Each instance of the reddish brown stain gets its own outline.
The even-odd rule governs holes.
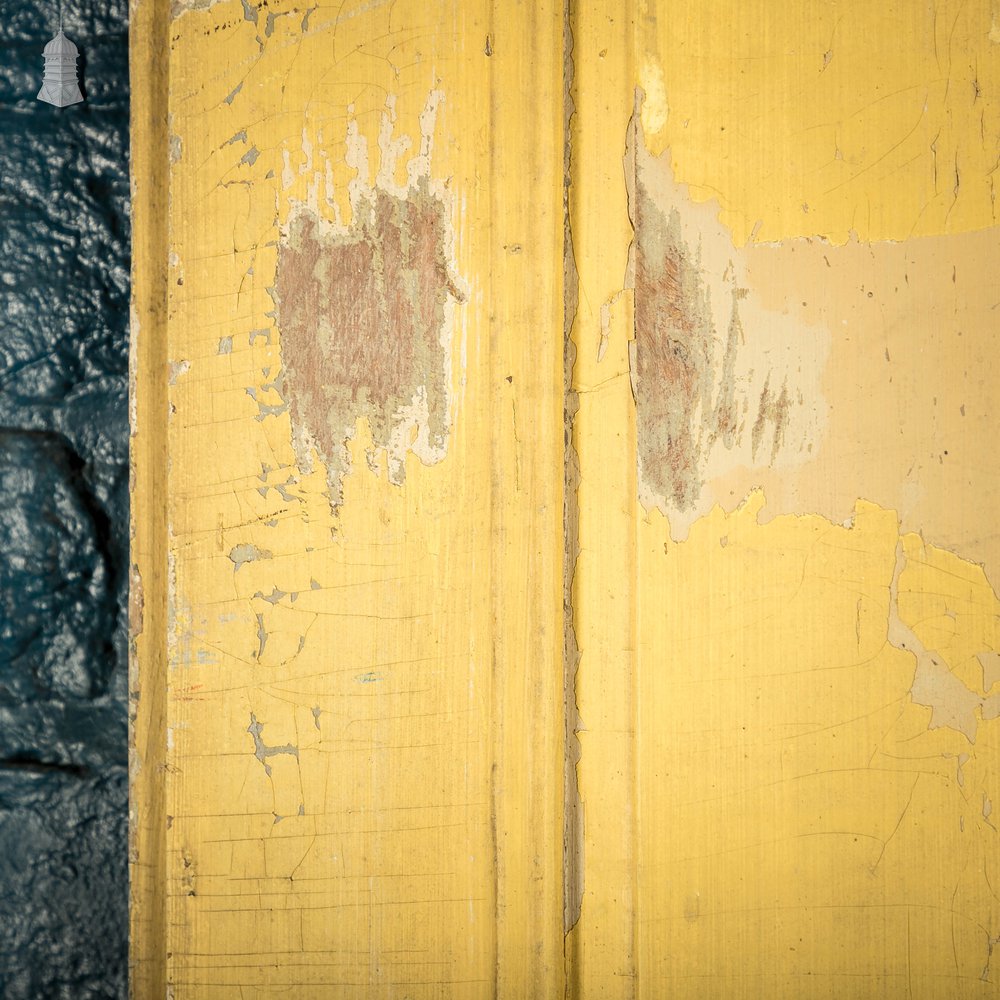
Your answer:
[[[746,345],[740,306],[748,291],[736,283],[731,268],[720,279],[704,267],[698,246],[690,243],[677,206],[657,200],[653,184],[646,184],[644,169],[662,169],[639,145],[643,137],[634,120],[628,148],[636,150],[629,211],[634,225],[632,260],[634,271],[634,368],[639,458],[644,488],[675,511],[686,512],[697,508],[710,453],[717,445],[732,453],[741,447],[746,429],[746,385],[749,380],[740,361]],[[772,461],[781,446],[790,415],[790,399],[786,386],[777,397],[769,388],[769,375],[750,440],[754,458],[769,424],[773,426]],[[726,330],[717,329],[712,299],[713,290],[732,299]]]
[[[680,510],[690,509],[700,494],[702,461],[714,441],[720,438],[729,449],[737,442],[738,418],[735,391],[735,365],[742,334],[738,303],[742,290],[733,288],[732,313],[721,368],[716,372],[715,352],[716,330],[712,315],[710,292],[701,270],[698,255],[682,238],[680,219],[676,208],[664,213],[649,194],[638,176],[634,188],[635,329],[638,399],[638,439],[644,479],[651,488]]]
[[[745,289],[738,288],[733,291],[731,316],[728,329],[726,346],[721,368],[719,389],[714,414],[715,434],[727,449],[732,449],[739,442],[739,407],[736,396],[736,366],[739,349],[744,342],[743,328],[739,312],[738,303],[747,294]]]
[[[763,441],[768,423],[772,424],[773,432],[771,458],[773,462],[783,442],[785,430],[788,424],[791,401],[786,383],[783,384],[779,394],[775,396],[770,387],[770,376],[768,376],[762,391],[756,419],[752,430],[751,443],[753,456],[756,460],[759,447]]]
[[[448,435],[448,400],[446,308],[449,299],[462,300],[448,258],[448,209],[423,179],[402,198],[378,189],[357,207],[350,229],[338,229],[307,208],[296,212],[279,247],[275,294],[286,390],[300,464],[310,464],[306,451],[313,447],[327,467],[332,505],[339,506],[348,458],[345,442],[354,435],[357,418],[368,418],[374,445],[390,451],[389,476],[399,483],[403,475],[402,460],[391,455],[392,437],[405,409],[422,396],[426,403],[426,434],[431,450],[443,449]]]

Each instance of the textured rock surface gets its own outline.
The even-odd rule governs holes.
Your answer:
[[[26,0],[6,8],[0,23],[0,527],[0,996],[10,999],[125,997],[127,970],[127,805],[124,611],[127,585],[127,338],[129,278],[127,5],[121,0],[65,2],[64,30],[80,49],[85,103],[61,110],[34,100],[41,80],[43,46],[57,29],[58,5]]]

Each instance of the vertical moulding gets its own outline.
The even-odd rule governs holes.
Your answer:
[[[634,606],[636,481],[634,408],[628,376],[632,295],[624,288],[631,234],[622,168],[622,146],[632,103],[636,11],[633,4],[571,4],[569,14],[573,51],[570,185],[568,203],[580,292],[573,317],[571,398],[578,400],[571,439],[580,470],[576,485],[577,552],[572,585],[572,618],[579,655],[574,688],[579,746],[575,793],[582,816],[574,870],[579,904],[565,942],[571,997],[633,998],[637,993],[636,834],[637,830]]]
[[[166,439],[167,386],[167,156],[167,129],[169,0],[133,0],[130,9],[132,256],[132,296],[129,371],[130,417],[130,539],[129,734],[130,776],[129,845],[130,880],[130,994],[136,1000],[166,996],[166,827],[164,773],[166,742],[166,560],[167,542],[165,497],[167,492]]]

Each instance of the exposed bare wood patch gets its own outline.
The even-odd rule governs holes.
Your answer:
[[[972,509],[997,491],[1000,474],[990,452],[993,384],[981,374],[991,348],[996,312],[995,282],[984,278],[983,262],[997,260],[1000,229],[893,242],[831,244],[823,236],[735,246],[718,201],[698,203],[673,176],[669,154],[652,156],[638,114],[630,132],[626,161],[630,211],[636,233],[632,251],[636,317],[632,375],[637,404],[641,498],[646,507],[664,510],[674,539],[685,538],[691,523],[717,503],[731,511],[756,487],[768,497],[763,519],[786,513],[817,513],[837,523],[851,517],[858,496],[899,512],[903,531],[920,531],[928,540],[983,565],[995,591],[1000,589],[1000,531],[953,512]],[[699,386],[688,393],[655,369],[656,350],[679,348]],[[715,379],[711,406],[701,402]],[[697,325],[712,322],[710,336]]]
[[[732,316],[726,354],[720,372],[715,365],[716,331],[711,308],[711,292],[701,272],[699,253],[683,240],[678,210],[662,211],[637,176],[635,206],[635,315],[637,382],[639,389],[638,431],[643,471],[647,485],[682,511],[691,508],[700,493],[705,454],[718,437],[729,447],[738,439],[739,427],[735,398],[734,368],[739,328],[738,288],[732,287]]]
[[[932,709],[928,729],[947,727],[964,734],[970,743],[975,743],[979,724],[1000,717],[1000,692],[991,693],[984,673],[982,692],[975,690],[949,664],[940,652],[926,648],[913,628],[905,622],[900,612],[900,581],[907,568],[906,544],[903,538],[897,543],[895,565],[889,588],[889,608],[887,638],[890,645],[914,656],[915,667],[910,693],[913,703]]]
[[[783,442],[785,430],[788,424],[791,401],[787,386],[787,380],[783,383],[779,392],[775,393],[771,386],[770,376],[768,376],[761,394],[757,415],[751,434],[751,445],[753,457],[756,458],[770,425],[772,434],[771,461],[775,459]]]
[[[303,206],[294,212],[279,247],[275,294],[283,364],[283,397],[289,403],[297,461],[302,468],[311,468],[313,452],[325,464],[333,508],[342,502],[342,480],[348,469],[347,441],[353,437],[359,419],[367,419],[374,448],[386,451],[389,480],[400,485],[405,479],[405,455],[412,450],[426,465],[440,460],[445,454],[449,429],[451,302],[464,300],[451,264],[450,207],[418,163],[406,188],[390,189],[393,169],[383,163],[376,186],[366,190],[367,154],[359,157],[359,182],[352,186],[353,217],[349,227],[325,220],[315,209]],[[427,160],[430,137],[425,135],[420,158]],[[383,145],[383,161],[394,145]]]
[[[655,158],[646,150],[637,108],[630,129],[626,159],[630,185],[630,213],[634,227],[631,268],[635,294],[633,376],[637,408],[638,455],[643,501],[669,513],[674,537],[684,537],[690,523],[714,502],[704,484],[720,471],[796,460],[816,436],[820,400],[816,354],[825,355],[825,340],[804,336],[780,316],[769,315],[750,299],[746,263],[710,210],[691,202],[684,187],[674,182],[667,157]],[[807,399],[800,389],[805,383],[813,390]]]

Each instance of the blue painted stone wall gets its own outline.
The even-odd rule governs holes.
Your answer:
[[[127,996],[127,796],[126,615],[128,538],[127,369],[129,271],[127,6],[124,0],[65,0],[64,29],[81,50],[86,103],[60,110],[34,100],[41,81],[42,49],[58,25],[58,3],[10,0],[0,12],[0,997],[12,1000]]]

